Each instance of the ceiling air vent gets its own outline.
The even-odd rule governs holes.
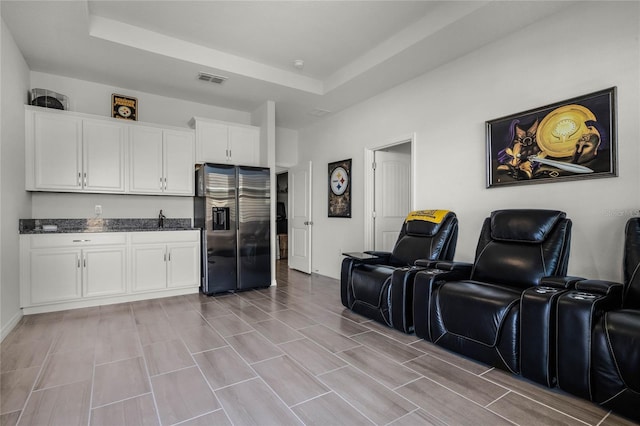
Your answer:
[[[226,79],[227,81],[227,77],[212,74],[201,72],[198,75],[198,79],[202,81],[205,81],[217,84],[222,84]]]
[[[318,117],[322,117],[330,113],[331,111],[323,109],[317,108],[309,112],[309,114]]]

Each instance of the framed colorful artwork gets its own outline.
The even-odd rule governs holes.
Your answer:
[[[616,97],[616,88],[614,87],[538,108],[486,122],[486,145],[487,187],[521,184],[545,183],[590,178],[617,177]]]
[[[112,94],[112,117],[121,119],[130,120],[136,121],[138,112],[137,109],[137,100],[136,98],[124,96],[125,95]]]
[[[351,217],[351,159],[328,163],[328,217]]]

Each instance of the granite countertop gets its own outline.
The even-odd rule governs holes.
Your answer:
[[[198,229],[192,227],[192,220],[189,218],[168,218],[164,219],[164,227],[159,227],[158,218],[150,219],[135,218],[119,219],[94,218],[92,219],[19,219],[19,234],[26,234],[79,233],[114,232],[164,231],[187,230]],[[54,230],[43,230],[48,225],[54,225],[58,228]]]

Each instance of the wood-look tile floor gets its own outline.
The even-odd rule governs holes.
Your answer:
[[[193,295],[29,316],[25,316],[0,346],[0,425],[221,425],[372,425],[502,425],[625,425],[629,422],[586,401],[538,386],[446,351],[411,335],[402,334],[344,309],[340,302],[339,281],[320,276],[310,276],[288,269],[285,262],[278,262],[278,287],[213,297]]]

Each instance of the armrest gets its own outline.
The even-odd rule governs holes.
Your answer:
[[[558,299],[557,310],[557,333],[558,387],[565,391],[587,399],[591,399],[591,385],[589,380],[591,368],[591,337],[595,325],[605,313],[622,307],[622,295],[623,285],[615,282],[600,280],[582,280],[575,283],[575,289],[564,292]]]
[[[382,257],[372,254],[365,252],[351,252],[342,254],[345,258],[350,260],[353,262],[353,266],[366,264],[369,265],[388,265],[391,263],[389,262],[390,258],[388,257]]]
[[[372,255],[379,257],[390,257],[392,252],[384,251],[368,250],[370,251],[365,251],[364,253]]]
[[[569,276],[545,276],[540,281],[540,286],[549,287],[557,289],[573,289],[578,281],[585,280],[581,277]]]
[[[434,268],[419,270],[415,276],[413,290],[413,313],[414,331],[417,337],[432,341],[430,321],[430,316],[432,301],[432,296],[435,290],[445,282],[468,279],[470,276],[472,265],[467,263],[455,262],[445,262],[443,266],[451,268],[449,270],[440,268],[440,262],[436,262]],[[419,263],[427,264],[428,262],[419,261],[414,268],[420,269]]]
[[[418,259],[414,262],[414,266],[418,266],[423,268],[434,269],[436,268],[436,264],[440,261],[436,260],[422,259]]]
[[[557,384],[556,361],[556,309],[559,298],[564,294],[572,290],[576,282],[583,279],[579,277],[565,276],[548,276],[540,279],[539,284],[526,289],[522,294],[520,304],[520,374],[526,378],[549,387],[553,387]]]
[[[446,275],[443,279],[449,280],[450,279],[466,279],[470,277],[473,266],[472,263],[452,261],[436,261],[424,259],[420,259],[415,261],[415,266],[425,267],[429,269],[436,269],[448,272],[457,272],[454,274]]]
[[[374,256],[378,258],[380,263],[388,263],[390,260],[392,254],[391,252],[383,251],[378,251],[372,250],[370,251],[365,251],[364,253],[368,255]]]
[[[615,297],[617,296],[622,297],[623,284],[617,282],[602,280],[580,280],[575,285],[576,290],[589,293],[593,293],[608,296]]]

